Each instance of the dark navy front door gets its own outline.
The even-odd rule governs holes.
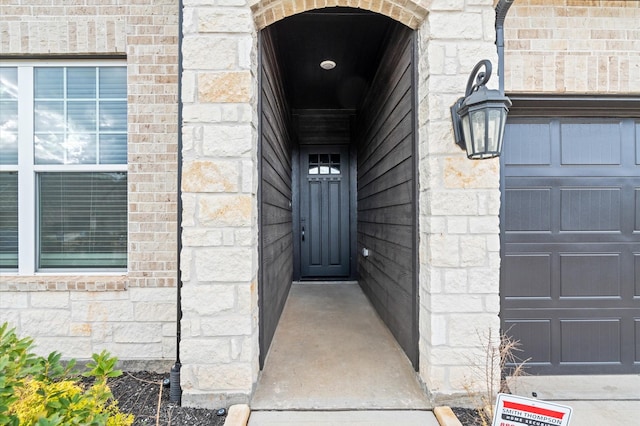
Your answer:
[[[350,270],[349,185],[349,152],[346,146],[328,146],[314,147],[308,146],[300,149],[300,220],[301,274],[302,278],[332,278],[349,276]]]

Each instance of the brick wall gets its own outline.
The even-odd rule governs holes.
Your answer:
[[[427,7],[433,1],[421,0],[408,1],[404,0],[274,0],[272,1],[252,1],[251,8],[256,25],[260,29],[289,16],[306,11],[328,7],[348,7],[365,9],[388,16],[400,22],[413,29],[417,29],[424,20],[428,12]],[[462,8],[463,2],[458,2]],[[441,0],[434,3],[443,3]]]
[[[640,1],[580,0],[517,0],[511,8],[505,22],[505,87],[507,91],[518,92],[597,93],[640,93],[640,25]]]
[[[128,274],[121,275],[0,276],[0,321],[10,320],[20,332],[34,335],[40,351],[59,350],[65,355],[84,358],[96,351],[107,349],[124,359],[172,359],[175,350],[177,199],[177,174],[178,0],[132,1],[100,0],[9,0],[0,4],[0,55],[13,58],[125,57],[128,70],[128,166],[129,203]]]

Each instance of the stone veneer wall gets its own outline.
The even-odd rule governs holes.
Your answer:
[[[505,89],[512,92],[595,93],[640,93],[640,1],[582,0],[517,0],[513,5],[505,21]]]
[[[499,160],[470,161],[454,142],[449,107],[463,94],[469,74],[478,61],[486,58],[497,64],[495,41],[495,13],[492,1],[433,1],[427,19],[419,30],[419,168],[420,178],[419,221],[420,235],[420,376],[436,403],[445,403],[453,396],[465,395],[464,385],[472,385],[473,373],[469,363],[484,363],[483,355],[478,348],[482,342],[479,337],[490,332],[496,335],[499,325],[499,205]],[[493,77],[489,84],[497,85],[497,78]]]
[[[207,1],[185,0],[183,29],[183,175],[183,249],[182,253],[183,305],[181,353],[182,369],[183,405],[212,407],[247,401],[258,374],[258,320],[257,287],[258,254],[257,249],[257,34],[252,21],[250,11],[243,0]]]
[[[61,351],[65,356],[87,358],[93,353],[106,349],[123,360],[166,361],[154,367],[170,365],[175,356],[177,203],[177,178],[178,0],[139,1],[31,0],[10,0],[0,4],[0,56],[11,58],[99,58],[111,55],[125,57],[128,70],[128,135],[129,237],[128,273],[119,275],[70,274],[23,276],[0,274],[0,322],[9,321],[23,334],[35,337],[39,352]]]
[[[498,291],[499,263],[499,170],[497,161],[470,162],[453,143],[449,107],[463,92],[469,72],[478,60],[487,57],[496,61],[493,0],[443,1],[289,0],[273,1],[185,1],[183,53],[184,150],[183,198],[184,202],[183,273],[182,369],[183,403],[200,407],[249,400],[258,376],[258,303],[256,291],[258,218],[257,213],[257,75],[257,30],[287,16],[320,7],[343,6],[359,7],[386,14],[419,30],[420,201],[420,376],[436,398],[464,391],[461,384],[468,362],[466,356],[474,351],[477,330],[497,330],[499,305]]]

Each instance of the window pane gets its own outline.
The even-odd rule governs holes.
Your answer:
[[[36,101],[34,105],[35,110],[34,115],[34,130],[36,133],[49,132],[64,132],[65,128],[64,107],[64,103],[61,101]]]
[[[76,133],[72,134],[68,134],[64,143],[65,155],[65,164],[96,164],[96,135],[87,133]]]
[[[127,265],[127,182],[126,173],[39,173],[38,178],[39,224],[38,234],[39,246],[39,268],[87,268],[124,269]]]
[[[35,135],[34,140],[34,146],[35,164],[39,165],[48,164],[65,164],[65,155],[63,143],[64,141],[64,134],[48,133],[50,134],[45,134]]]
[[[101,135],[99,146],[100,151],[99,156],[99,164],[127,164],[127,137],[125,133],[120,135],[116,134],[114,135]]]
[[[0,70],[0,100],[17,100],[18,96],[17,77],[17,67],[2,67]]]
[[[100,98],[117,98],[126,99],[127,95],[126,86],[126,67],[101,67],[99,70],[99,93]]]
[[[9,164],[17,164],[18,160],[18,116],[17,101],[0,101],[0,164],[4,165]]]
[[[35,135],[34,149],[35,157],[35,164],[40,165],[65,164],[96,164],[96,137],[95,133],[77,133],[65,135],[61,134],[50,133],[46,134]]]
[[[0,269],[18,269],[18,207],[17,203],[18,195],[18,176],[16,172],[4,172],[0,174]]]
[[[96,107],[95,102],[88,102],[83,101],[79,102],[68,102],[67,107],[67,133],[86,132],[92,132],[96,130]]]
[[[17,87],[17,67],[0,68],[0,165],[17,164],[18,160],[17,154],[18,150],[18,142],[17,138],[18,126],[18,105],[17,100],[18,96]]]
[[[67,69],[67,97],[73,99],[95,99],[96,95],[96,68],[81,68],[71,67]]]
[[[36,98],[48,98],[59,99],[63,97],[64,91],[64,68],[34,68],[34,94]]]
[[[127,105],[126,101],[104,101],[99,104],[100,112],[99,130],[102,132],[108,131],[113,132],[127,132]]]

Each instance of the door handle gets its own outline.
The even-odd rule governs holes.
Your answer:
[[[303,241],[305,241],[305,230],[304,226],[302,226],[301,235],[302,242]]]

